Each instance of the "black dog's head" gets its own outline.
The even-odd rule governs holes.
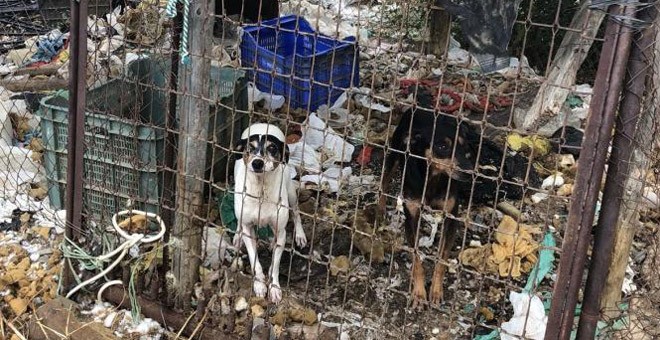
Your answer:
[[[457,118],[438,113],[426,112],[418,109],[413,113],[412,126],[409,137],[407,140],[411,153],[426,158],[431,175],[445,174],[455,180],[462,181],[467,181],[472,177],[465,171],[473,169],[471,150],[467,144],[465,125],[458,123]]]
[[[472,170],[473,166],[469,147],[466,145],[466,141],[464,127],[457,123],[456,118],[446,116],[443,114],[438,114],[434,120],[433,128],[417,132],[414,136],[417,141],[421,141],[420,145],[425,149],[423,154],[427,161],[432,175],[444,174],[458,181],[468,181],[471,177],[465,170]]]
[[[258,123],[250,126],[242,133],[241,138],[236,147],[236,151],[242,153],[243,159],[249,171],[256,173],[263,173],[272,171],[278,167],[280,163],[286,163],[288,160],[288,147],[285,142],[285,138],[283,133],[278,127],[271,124]]]

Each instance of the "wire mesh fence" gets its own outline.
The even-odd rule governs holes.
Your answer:
[[[362,338],[442,339],[543,338],[553,320],[548,320],[562,258],[582,256],[561,249],[577,227],[568,223],[579,169],[591,134],[584,130],[603,94],[593,91],[605,71],[601,57],[613,21],[635,34],[622,97],[638,98],[637,123],[616,122],[617,133],[631,143],[619,155],[630,169],[622,182],[619,221],[598,221],[606,190],[605,177],[594,213],[594,234],[609,223],[617,226],[611,265],[598,310],[597,338],[650,339],[658,335],[658,285],[656,281],[658,204],[655,93],[658,87],[653,3],[619,2],[629,10],[615,15],[612,2],[546,0],[473,2],[451,1],[328,1],[324,0],[164,1],[80,2],[89,15],[61,22],[63,3],[0,3],[0,120],[2,124],[0,254],[3,337],[36,336],[48,328],[54,336],[70,335],[73,317],[57,318],[51,303],[58,293],[75,300],[80,322],[99,321],[106,327],[92,330],[82,327],[91,336],[166,338]],[[581,289],[571,320],[586,310]],[[587,268],[598,251],[598,242],[588,250]],[[571,280],[587,282],[587,270]],[[69,46],[87,46],[84,55]],[[607,154],[616,154],[616,141]]]

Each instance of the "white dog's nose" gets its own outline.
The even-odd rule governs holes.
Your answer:
[[[254,159],[251,164],[252,164],[252,166],[253,170],[258,171],[259,171],[263,170],[264,166],[264,161],[260,159]]]

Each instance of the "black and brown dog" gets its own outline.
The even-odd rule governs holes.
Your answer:
[[[424,269],[417,250],[418,228],[423,207],[428,207],[433,210],[441,210],[448,214],[444,220],[437,252],[441,259],[435,263],[428,301],[437,305],[443,298],[443,284],[446,267],[443,263],[447,260],[459,226],[456,218],[460,204],[469,200],[475,186],[480,193],[471,197],[472,204],[481,204],[503,196],[514,200],[523,196],[523,188],[518,182],[528,176],[532,185],[538,185],[539,178],[523,156],[503,156],[502,150],[493,142],[484,138],[474,127],[456,117],[433,111],[433,100],[430,93],[421,89],[418,93],[418,105],[404,113],[393,135],[387,152],[381,186],[382,192],[379,201],[379,215],[385,216],[386,196],[396,170],[401,170],[404,202],[406,242],[415,249],[412,272],[413,298],[413,309],[427,299]]]

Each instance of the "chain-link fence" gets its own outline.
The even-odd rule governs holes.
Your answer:
[[[10,338],[68,337],[77,332],[87,337],[206,338],[474,339],[567,337],[579,329],[598,338],[651,339],[658,335],[657,235],[658,211],[656,119],[657,60],[654,2],[537,0],[476,2],[441,0],[394,1],[264,0],[168,1],[0,2],[0,119],[2,123],[0,169],[0,249],[1,335]],[[74,306],[56,298],[58,293],[77,302]]]

